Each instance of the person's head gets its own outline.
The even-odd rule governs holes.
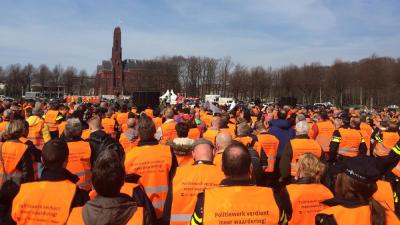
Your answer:
[[[287,112],[284,110],[280,110],[277,114],[278,119],[283,119],[283,120],[287,118]]]
[[[228,132],[220,132],[216,137],[215,144],[216,150],[219,152],[223,152],[227,146],[229,146],[232,142],[232,137],[230,133]]]
[[[208,140],[202,138],[198,140],[197,140],[194,145],[193,147],[192,154],[194,160],[197,161],[201,160],[204,161],[213,161],[214,155],[214,147],[212,143]]]
[[[67,143],[63,140],[59,138],[54,138],[56,139],[52,139],[44,144],[42,152],[42,161],[43,163],[45,168],[52,169],[57,169],[64,168],[66,167],[69,153],[69,151]]]
[[[219,129],[221,126],[221,117],[217,116],[214,116],[212,119],[211,126],[215,129]]]
[[[177,135],[179,138],[183,138],[188,137],[189,130],[189,126],[188,124],[184,122],[179,122],[181,123],[177,123],[175,127],[177,134]]]
[[[325,171],[325,165],[314,155],[310,153],[306,153],[301,156],[300,157],[298,163],[297,162],[298,168],[298,175],[296,175],[300,178],[310,179],[311,182],[319,183],[321,178],[323,175]]]
[[[14,120],[9,122],[8,122],[5,127],[5,130],[3,134],[3,138],[7,140],[16,139],[20,139],[18,138],[23,137],[26,131],[25,127],[24,122],[23,120]]]
[[[351,128],[358,129],[360,127],[361,121],[359,117],[352,117],[350,120],[350,124]]]
[[[129,129],[134,129],[136,124],[136,119],[134,118],[128,118],[127,125]]]
[[[89,128],[92,132],[99,130],[101,130],[102,127],[101,122],[101,118],[97,116],[94,116],[90,118],[88,122]]]
[[[322,110],[319,114],[320,119],[323,121],[325,121],[329,119],[329,117],[328,113],[324,110]]]
[[[248,149],[241,143],[235,141],[231,144],[224,150],[222,158],[222,169],[226,177],[233,178],[250,178],[251,170],[251,158]]]
[[[6,111],[5,109],[3,113],[3,117],[6,121],[10,121],[11,120],[13,115],[13,111],[9,109],[6,109]]]
[[[138,124],[138,131],[140,140],[144,141],[148,141],[154,139],[154,135],[156,132],[155,124],[154,123],[152,119],[144,114],[143,113],[140,117]]]
[[[174,112],[172,108],[168,107],[167,109],[166,107],[165,113],[164,113],[166,118],[169,119],[173,119],[174,115]]]
[[[310,125],[305,121],[301,121],[297,123],[295,127],[296,129],[296,135],[307,135],[309,131],[310,127]]]
[[[82,126],[80,120],[77,118],[71,118],[66,121],[65,130],[64,128],[64,133],[65,137],[69,138],[73,138],[80,137],[82,133]]]
[[[105,197],[110,197],[110,198],[118,196],[121,188],[124,183],[125,175],[125,170],[116,151],[106,149],[101,151],[96,160],[93,167],[92,172],[92,180],[94,188],[99,195]]]
[[[394,119],[388,121],[388,131],[391,132],[397,132],[399,129],[399,125],[396,120],[392,120]]]
[[[237,125],[237,136],[241,137],[248,136],[251,132],[251,127],[247,124],[249,123],[243,122]]]
[[[258,134],[259,133],[267,132],[267,128],[266,128],[264,123],[262,121],[258,121],[254,124],[254,128]]]
[[[32,110],[32,115],[40,117],[43,115],[43,111],[42,111],[41,107],[37,107],[35,106]]]
[[[359,156],[357,157],[351,158],[344,161],[342,169],[342,172],[337,175],[337,179],[335,185],[335,189],[336,197],[338,198],[355,202],[368,202],[371,210],[371,225],[382,225],[386,224],[386,212],[385,208],[372,197],[377,190],[377,186],[376,182],[380,176],[380,172],[377,170],[375,161],[371,158],[363,156]]]
[[[107,118],[111,118],[114,113],[114,110],[112,109],[108,109],[105,115],[106,115]]]

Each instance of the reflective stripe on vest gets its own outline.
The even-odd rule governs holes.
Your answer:
[[[339,131],[341,138],[339,145],[338,152],[339,155],[342,155],[348,157],[354,157],[358,155],[359,151],[359,147],[363,139],[361,134],[359,130],[352,129],[348,129],[340,128]]]
[[[329,149],[331,138],[327,137],[321,137],[317,136],[315,140],[319,143],[321,147],[324,152],[329,152]]]
[[[28,137],[27,137],[35,146],[37,148],[40,150],[43,148],[44,144],[44,140],[42,134],[42,130],[44,125],[44,121],[40,121],[40,122],[36,124],[29,127],[29,130]]]
[[[397,132],[382,132],[383,141],[377,134],[376,138],[378,141],[374,149],[374,154],[378,156],[386,156],[390,153],[392,146],[395,146],[399,139],[399,134],[398,136]]]

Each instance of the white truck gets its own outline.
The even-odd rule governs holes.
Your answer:
[[[25,92],[25,95],[22,97],[26,100],[37,100],[42,98],[43,97],[41,93],[39,92]]]
[[[219,101],[220,95],[205,95],[205,102],[215,103],[219,103]]]
[[[221,105],[229,105],[233,103],[234,101],[234,99],[229,97],[219,97],[218,104]]]

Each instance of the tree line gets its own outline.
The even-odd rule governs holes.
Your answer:
[[[155,59],[144,65],[145,70],[149,70],[157,82],[162,82],[161,76],[166,77],[171,81],[161,86],[161,92],[171,88],[185,96],[202,97],[207,94],[219,94],[225,97],[232,97],[247,101],[258,98],[268,101],[276,101],[282,97],[296,97],[298,103],[311,104],[317,102],[324,102],[329,101],[336,105],[364,105],[383,106],[391,104],[400,104],[400,58],[380,57],[373,55],[358,61],[348,62],[337,59],[331,66],[324,66],[317,62],[300,66],[294,65],[289,65],[277,68],[259,66],[251,67],[238,63],[234,63],[230,57],[226,57],[219,59],[207,57],[184,56],[160,57]],[[31,90],[33,84],[42,88],[42,92],[46,86],[60,86],[64,88],[63,93],[83,95],[87,94],[96,87],[93,75],[89,76],[85,70],[78,71],[75,67],[68,67],[64,69],[60,64],[51,69],[44,64],[36,68],[30,64],[24,66],[13,64],[4,68],[0,67],[0,81],[6,84],[5,94],[14,97],[20,96],[26,91]],[[145,82],[153,82],[152,79]]]

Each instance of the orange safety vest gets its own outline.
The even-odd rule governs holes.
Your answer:
[[[193,164],[194,162],[192,154],[188,154],[190,155],[176,155],[177,160],[178,164],[179,167],[188,166]]]
[[[18,176],[22,173],[17,168],[17,166],[28,147],[26,144],[16,141],[7,141],[1,144],[2,152],[2,156],[3,162],[0,161],[0,165],[4,162],[4,168],[5,172],[9,177]],[[3,169],[3,165],[0,166],[0,184],[4,183],[3,179],[3,175],[4,173]]]
[[[367,205],[354,208],[349,208],[339,205],[325,209],[319,212],[319,214],[332,215],[338,225],[355,225],[353,224],[371,225],[371,214],[370,207]],[[399,224],[399,221],[396,215],[392,211],[388,210],[386,212],[387,224]]]
[[[139,184],[133,183],[129,183],[125,182],[122,187],[121,186],[120,193],[128,194],[126,195],[133,197],[134,197],[134,189],[137,188],[141,188]],[[89,194],[90,199],[93,200],[97,195],[97,193],[94,189],[90,191]]]
[[[239,142],[246,146],[247,147],[252,147],[252,142],[254,146],[255,143],[253,143],[253,139],[251,137],[247,136],[244,137],[238,137],[234,139],[234,140]]]
[[[101,122],[103,129],[105,132],[106,133],[111,135],[111,137],[115,138],[115,129],[114,131],[115,125],[115,120],[110,118],[103,118]]]
[[[207,127],[211,127],[211,125],[213,117],[214,116],[206,114],[200,119],[205,123]]]
[[[158,117],[155,117],[152,119],[156,127],[157,130],[162,124],[162,118]]]
[[[330,190],[321,184],[291,184],[286,187],[288,192],[292,208],[292,215],[288,225],[307,224],[314,224],[316,214],[320,211],[327,208],[327,206],[321,203],[326,200],[333,198],[333,195]]]
[[[161,143],[167,143],[168,140],[172,140],[177,137],[177,133],[175,127],[177,123],[174,121],[169,121],[171,122],[164,123],[161,125],[162,135]]]
[[[399,136],[397,132],[382,132],[382,141],[378,140],[374,149],[374,154],[378,156],[385,156],[389,155],[390,152],[392,147],[398,142],[399,138]]]
[[[125,152],[126,153],[132,149],[133,148],[137,146],[139,141],[139,138],[134,139],[131,141],[127,138],[126,137],[125,133],[122,133],[120,136],[119,142],[123,148]]]
[[[361,143],[362,139],[362,136],[359,130],[351,129],[347,129],[341,128],[340,127],[339,132],[341,136],[341,139],[338,150],[338,154],[341,155],[348,157],[355,157],[358,155],[359,151],[359,147]]]
[[[164,145],[148,145],[146,146],[139,146],[134,148],[125,155],[125,169],[127,174],[135,173],[141,176],[139,182],[144,188],[155,209],[157,218],[162,218],[164,206],[168,190],[169,178],[169,173],[172,166],[172,156],[170,146]]]
[[[215,144],[215,141],[216,137],[219,133],[219,131],[217,130],[212,130],[211,129],[207,130],[207,131],[203,133],[203,138],[204,138],[210,141],[214,144]]]
[[[214,165],[216,165],[222,172],[222,158],[223,152],[218,152],[220,153],[216,153],[214,157]]]
[[[196,204],[197,199],[197,195],[205,189],[218,187],[218,186],[222,179],[224,179],[224,175],[220,169],[214,165],[204,164],[198,164],[185,167],[178,167],[174,179],[173,179],[171,215],[170,221],[170,225],[180,225],[189,224],[193,212]]]
[[[49,131],[53,132],[54,131],[58,131],[58,127],[57,122],[56,120],[59,113],[59,111],[55,110],[48,110],[46,114],[45,115],[45,122],[48,126],[49,127]]]
[[[67,142],[69,150],[68,162],[66,168],[68,170],[79,177],[77,184],[81,189],[88,191],[91,189],[92,185],[91,178],[92,176],[90,159],[91,155],[91,149],[89,143],[84,141],[74,141],[72,142]]]
[[[269,134],[260,134],[256,136],[258,140],[256,149],[260,157],[261,155],[261,150],[265,150],[264,151],[267,157],[268,164],[266,168],[264,168],[264,172],[272,172],[274,171],[277,154],[279,144],[279,140],[274,136]]]
[[[86,129],[82,131],[81,139],[82,138],[84,140],[90,139],[89,138],[91,133],[90,129]]]
[[[116,119],[120,127],[121,126],[124,124],[127,124],[128,118],[128,113],[117,113]]]
[[[200,128],[190,128],[189,132],[188,133],[188,138],[195,140],[196,140],[200,139],[201,133],[199,129]]]
[[[316,157],[320,158],[321,156],[321,152],[322,150],[320,145],[315,140],[311,139],[302,139],[297,138],[290,140],[290,142],[292,147],[293,153],[291,164],[291,176],[295,177],[297,174],[298,165],[297,164],[298,161],[301,156],[302,155],[306,153],[311,153],[315,155]]]
[[[51,224],[60,225],[65,224],[68,218],[71,206],[76,190],[76,185],[68,181],[60,181],[56,182],[44,181],[36,182],[22,184],[18,194],[13,201],[12,208],[12,213],[11,215],[16,224],[21,225]]]
[[[85,225],[82,214],[83,207],[76,207],[75,209],[74,207],[70,215],[66,224],[67,225]],[[143,223],[143,216],[144,218],[143,208],[141,207],[137,207],[136,210],[133,215],[130,219],[126,224],[127,225],[142,225]]]
[[[40,122],[32,126],[29,126],[29,131],[28,136],[27,138],[34,144],[37,149],[42,150],[44,145],[44,140],[42,134],[42,130],[44,126],[45,125],[43,120],[40,121]]]
[[[5,128],[7,124],[9,121],[3,121],[1,122],[0,123],[0,133],[5,132]]]
[[[59,137],[60,135],[60,138],[63,133],[65,129],[66,123],[66,121],[63,121],[59,124],[58,125]]]
[[[364,138],[367,145],[369,151],[370,145],[371,136],[373,132],[373,128],[368,124],[363,122],[363,123],[360,124],[360,130],[363,135]]]
[[[280,212],[275,200],[273,192],[271,188],[252,186],[233,186],[229,187],[220,187],[205,190],[204,213],[203,224],[211,225],[232,224],[249,224],[272,225],[278,224],[279,220]]]
[[[383,206],[387,209],[390,210],[395,211],[394,194],[393,190],[390,183],[386,181],[378,180],[377,183],[378,190],[374,193],[373,198],[377,201]]]
[[[318,128],[318,134],[315,139],[320,145],[323,151],[325,152],[329,152],[329,148],[330,142],[333,136],[334,130],[335,132],[335,127],[332,123],[332,122],[328,120],[326,121],[317,122],[316,125]]]

